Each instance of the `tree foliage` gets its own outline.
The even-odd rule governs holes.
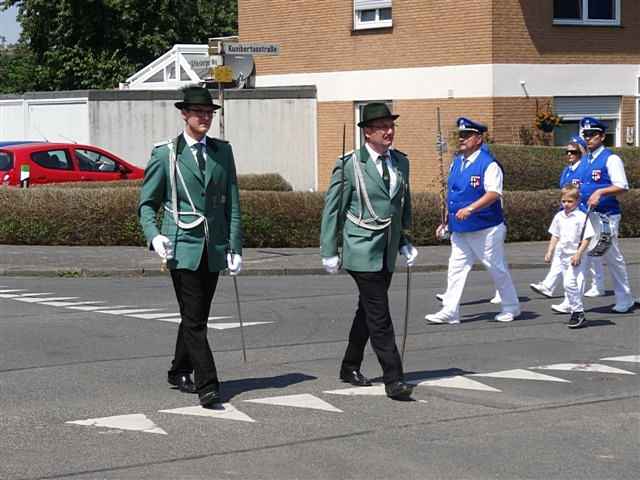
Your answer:
[[[0,0],[0,7],[8,8],[14,5],[18,6],[18,20],[22,26],[21,45],[30,51],[38,73],[35,86],[38,90],[113,88],[120,82],[176,44],[206,43],[208,37],[234,35],[237,30],[237,0]],[[15,84],[12,91],[23,91],[27,89]],[[6,91],[4,82],[0,82],[0,91]]]

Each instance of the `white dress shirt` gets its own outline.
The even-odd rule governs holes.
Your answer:
[[[557,246],[557,252],[561,257],[574,255],[577,251],[578,247],[581,242],[581,234],[585,223],[586,217],[585,213],[577,208],[567,214],[564,209],[558,212],[554,217],[548,231],[553,236],[559,238]],[[583,238],[588,239],[596,235],[591,223],[588,219]]]
[[[373,159],[375,166],[382,178],[383,170],[381,157],[386,155],[386,161],[389,172],[390,178],[390,192],[395,192],[397,181],[397,174],[395,169],[392,163],[390,154],[389,150],[381,154],[378,153],[373,150],[367,142],[365,145],[371,159]]]
[[[183,133],[185,140],[191,151],[196,162],[196,166],[199,168],[196,154],[197,154],[198,150],[195,145],[199,143],[203,145],[203,154],[206,161],[206,135],[200,141],[193,139],[185,130]]]

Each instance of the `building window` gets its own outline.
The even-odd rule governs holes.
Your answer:
[[[554,144],[558,146],[566,145],[571,136],[579,133],[579,120],[587,115],[597,118],[608,126],[604,143],[608,146],[621,146],[620,117],[621,97],[601,97],[554,97],[554,112],[563,119],[554,130]]]
[[[354,0],[354,30],[377,28],[387,28],[392,26],[392,0]]]
[[[561,25],[620,25],[620,0],[554,0],[554,14],[553,23]]]

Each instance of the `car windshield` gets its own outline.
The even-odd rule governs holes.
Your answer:
[[[0,152],[0,171],[7,171],[9,170],[13,167],[13,163],[12,154],[7,152]]]

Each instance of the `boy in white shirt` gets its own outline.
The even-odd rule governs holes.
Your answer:
[[[588,246],[590,240],[594,235],[594,230],[586,214],[577,208],[580,203],[580,196],[579,187],[573,184],[567,184],[561,191],[561,201],[563,209],[555,215],[549,229],[551,236],[545,258],[545,262],[551,262],[557,249],[562,268],[564,289],[571,313],[571,317],[568,324],[568,328],[578,328],[584,325],[585,320],[583,303],[582,299],[584,292],[584,272],[585,262],[580,261]]]

